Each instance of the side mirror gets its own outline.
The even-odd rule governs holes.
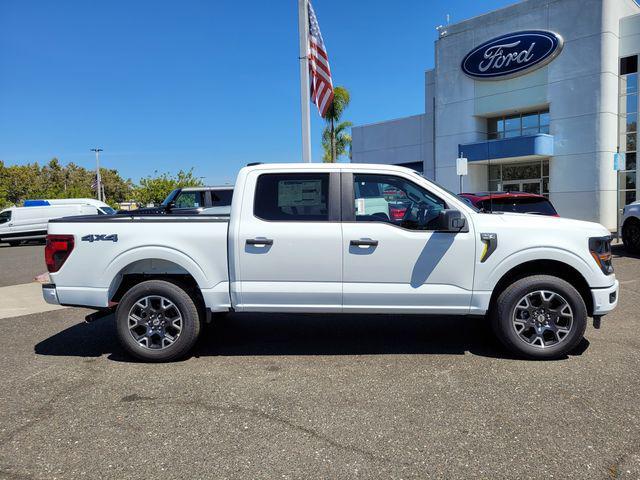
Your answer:
[[[175,208],[175,202],[169,202],[165,207],[165,211],[169,212],[170,211]]]
[[[452,209],[446,209],[441,211],[440,211],[438,219],[438,230],[441,231],[453,232],[468,231],[467,223],[466,222],[466,218],[462,215],[460,211]]]

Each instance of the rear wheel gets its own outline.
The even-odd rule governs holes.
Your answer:
[[[583,337],[587,322],[587,313],[585,303],[577,290],[567,282],[557,277],[541,275],[522,278],[508,287],[500,294],[492,311],[492,320],[493,328],[498,338],[508,349],[517,354],[531,359],[551,359],[563,356],[576,347]]]
[[[178,285],[163,280],[151,280],[137,284],[123,296],[116,310],[116,318],[118,335],[122,345],[128,353],[142,360],[160,362],[176,360],[187,354],[195,343],[199,335],[201,323],[197,306],[191,296]]]
[[[632,253],[640,253],[640,220],[633,218],[629,218],[623,226],[622,231],[622,239],[626,249]]]

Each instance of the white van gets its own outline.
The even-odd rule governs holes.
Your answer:
[[[116,212],[105,203],[91,199],[59,199],[55,200],[47,200],[27,201],[25,207],[11,207],[0,211],[0,242],[5,242],[13,246],[17,245],[24,241],[45,238],[47,231],[47,225],[50,219],[83,215],[108,215]]]

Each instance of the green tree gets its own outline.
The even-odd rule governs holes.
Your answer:
[[[92,198],[96,196],[95,192],[91,188],[95,172],[71,163],[65,166],[61,164],[58,159],[54,158],[42,167],[35,163],[24,165],[7,166],[0,160],[0,206],[20,205],[27,199],[84,198]],[[101,169],[107,201],[113,205],[131,198],[133,185],[130,179],[124,180],[116,170]]]
[[[134,197],[137,201],[143,204],[158,204],[162,202],[173,189],[192,186],[202,186],[204,182],[199,178],[194,176],[193,169],[186,171],[180,170],[175,176],[168,173],[163,173],[159,175],[156,170],[153,176],[148,176],[140,179],[139,185],[135,188]]]
[[[348,154],[350,157],[351,144],[352,138],[349,130],[353,122],[345,121],[337,124],[333,129],[333,132],[328,126],[323,130],[322,139],[322,143],[324,151],[323,158],[323,162],[328,163],[335,162],[336,159],[343,155]]]
[[[349,129],[352,125],[351,122],[340,122],[342,115],[350,102],[350,94],[346,88],[339,86],[334,88],[334,94],[332,102],[329,106],[324,117],[327,125],[323,131],[322,139],[322,143],[324,151],[323,162],[336,162],[339,156],[350,153],[351,137]]]

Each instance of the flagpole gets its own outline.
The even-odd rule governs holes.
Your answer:
[[[299,48],[300,74],[301,104],[302,149],[302,157],[304,163],[311,163],[310,103],[309,67],[308,62],[308,31],[309,33],[307,0],[298,0]]]

